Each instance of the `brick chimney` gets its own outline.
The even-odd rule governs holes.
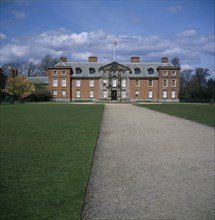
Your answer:
[[[60,59],[60,62],[67,62],[67,57],[60,57],[59,61]]]
[[[88,57],[88,62],[97,62],[97,57],[95,56],[92,56]]]
[[[133,63],[139,63],[140,61],[140,57],[134,56],[132,57],[131,57],[130,61]]]
[[[168,63],[168,57],[163,57],[162,59],[161,57],[161,62],[164,63]]]

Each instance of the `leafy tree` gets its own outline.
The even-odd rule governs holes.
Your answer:
[[[213,102],[214,102],[215,96],[215,79],[209,79],[207,83],[207,95],[209,99]]]
[[[4,98],[5,94],[4,90],[6,81],[6,76],[4,74],[4,69],[2,68],[0,68],[0,103],[3,98]]]
[[[190,69],[182,71],[181,76],[181,80],[180,91],[179,96],[182,101],[195,102],[209,102],[209,101],[214,99],[214,88],[214,80],[207,80],[208,76],[210,75],[208,71],[210,70],[203,68],[199,67],[194,70]]]
[[[35,89],[31,95],[29,96],[27,100],[30,101],[39,102],[46,101],[50,101],[52,97],[51,94],[46,85],[40,84],[35,84]]]
[[[21,103],[22,101],[23,103],[24,98],[31,94],[34,90],[35,88],[32,82],[31,82],[24,76],[18,76],[12,77],[14,76],[9,76],[6,82],[5,92],[11,96],[12,96],[12,104],[14,101],[14,96],[17,96]]]
[[[178,67],[180,66],[180,62],[178,57],[174,57],[171,62],[173,65],[173,66]]]

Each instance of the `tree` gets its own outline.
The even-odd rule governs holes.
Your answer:
[[[52,97],[50,92],[46,85],[40,84],[35,84],[35,89],[31,95],[26,99],[29,101],[39,102],[46,101],[50,101]]]
[[[199,87],[205,87],[207,83],[207,78],[210,74],[207,72],[210,70],[206,69],[199,67],[200,68],[196,68],[195,71],[195,75],[193,77],[193,81],[194,79],[197,83]]]
[[[31,82],[24,76],[18,76],[12,77],[14,76],[9,76],[6,82],[5,92],[11,96],[12,96],[12,104],[14,101],[14,96],[17,96],[21,103],[22,101],[23,103],[24,98],[31,94],[34,90],[35,88],[32,82]]]
[[[207,83],[207,93],[208,99],[212,100],[210,101],[214,103],[215,95],[215,79],[209,79]]]
[[[178,57],[174,57],[171,62],[173,65],[173,66],[178,67],[180,67],[180,62]]]
[[[52,58],[52,56],[48,54],[49,55],[46,55],[44,56],[39,64],[40,70],[41,68],[42,75],[45,75],[45,73],[49,67],[53,66],[60,61],[58,60],[60,59]]]
[[[6,76],[4,74],[4,69],[2,68],[0,68],[0,103],[2,101],[5,96],[5,92],[4,92],[6,80]]]

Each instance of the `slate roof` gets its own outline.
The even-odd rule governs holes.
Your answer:
[[[27,77],[29,81],[30,80],[33,84],[49,84],[49,78],[45,76],[43,77]]]
[[[100,68],[109,64],[111,63],[109,62],[59,62],[52,68],[72,68],[72,77],[93,77],[91,78],[100,77],[101,73],[99,71]],[[173,65],[169,63],[153,62],[141,62],[137,63],[127,62],[118,62],[118,63],[127,67],[129,67],[130,70],[129,77],[141,78],[142,77],[158,77],[158,68],[161,67],[168,67],[172,69]],[[151,68],[155,71],[153,75],[148,75],[148,69]],[[95,73],[90,75],[89,71],[90,67],[95,69]],[[76,68],[79,68],[83,71],[79,74],[76,74]],[[135,74],[135,69],[137,68],[141,69],[140,70],[140,74]]]

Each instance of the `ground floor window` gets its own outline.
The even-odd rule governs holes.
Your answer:
[[[90,98],[94,98],[94,91],[90,91]]]
[[[66,96],[66,91],[64,89],[62,92],[62,96]]]
[[[135,91],[135,98],[139,98],[139,91]]]
[[[149,99],[153,98],[153,92],[152,91],[148,91],[148,98],[151,98]]]
[[[167,97],[167,91],[165,89],[163,92],[163,98],[166,99]]]
[[[126,91],[121,91],[121,96],[122,98],[126,98]]]
[[[76,91],[76,98],[80,98],[80,91]]]
[[[103,90],[103,98],[107,98],[108,94],[109,93],[105,90],[104,92]]]
[[[171,91],[171,96],[174,100],[176,97],[176,91]]]
[[[54,97],[55,96],[57,96],[57,91],[55,89],[53,92]]]

